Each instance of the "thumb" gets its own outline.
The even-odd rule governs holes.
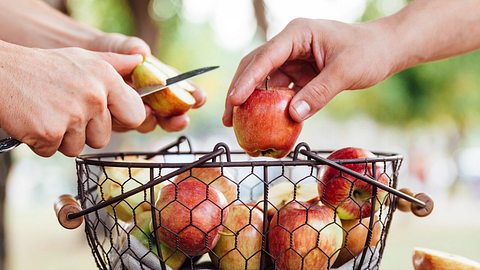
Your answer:
[[[143,56],[138,54],[128,55],[123,54],[111,53],[107,52],[109,53],[97,53],[101,58],[113,66],[114,68],[120,75],[125,76],[131,73],[135,67],[143,61]]]
[[[332,72],[331,68],[326,67],[326,68],[322,70],[320,74],[313,79],[298,92],[291,101],[289,111],[291,116],[295,121],[300,122],[307,119],[321,109],[334,97],[343,90],[343,86],[342,81],[336,73],[337,72]]]

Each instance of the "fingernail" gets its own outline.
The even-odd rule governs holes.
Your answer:
[[[311,109],[309,104],[303,100],[298,100],[300,101],[295,102],[293,106],[294,109],[300,117],[300,118],[305,119],[305,118],[309,113]]]

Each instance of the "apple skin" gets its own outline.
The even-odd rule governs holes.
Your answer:
[[[174,84],[174,85],[150,95],[144,97],[143,101],[153,109],[157,115],[164,117],[170,117],[183,114],[193,107],[195,100],[190,91],[183,88],[178,84]],[[154,61],[152,57],[148,57],[134,69],[132,73],[132,81],[135,89],[147,86],[158,85],[165,85],[168,78],[172,76],[171,74],[166,75],[166,69],[164,64],[160,65],[158,60]]]
[[[336,209],[338,215],[340,219],[358,219],[361,217],[369,217],[371,213],[371,208],[372,186],[369,184],[346,173],[340,173],[340,171],[327,165],[323,165],[320,169],[318,175],[319,180],[318,189],[321,199],[324,204]],[[360,159],[376,157],[374,154],[367,150],[359,148],[349,147],[337,150],[327,157],[331,160],[342,159]],[[343,166],[371,178],[373,166],[369,162],[367,167],[365,163],[348,164],[343,164]],[[378,182],[388,185],[389,181],[388,176],[383,171],[383,165],[376,162],[376,178]],[[377,201],[375,205],[375,212],[379,209],[380,205],[384,200],[388,193],[377,187]]]
[[[231,205],[228,216],[224,224],[224,228],[219,231],[220,238],[213,250],[213,252],[209,252],[210,257],[215,266],[220,269],[237,270],[251,270],[260,269],[260,262],[262,246],[263,214],[261,210],[255,207],[251,207],[243,204]],[[237,247],[235,243],[237,241]]]
[[[228,215],[228,211],[226,198],[220,191],[197,180],[192,179],[188,179],[175,184],[169,184],[162,189],[156,204],[156,208],[159,212],[157,233],[161,241],[165,243],[173,249],[177,248],[188,256],[198,256],[203,254],[214,247],[220,237],[218,233],[221,228],[221,224],[225,221]],[[177,235],[179,240],[177,247]]]
[[[370,217],[359,220],[342,220],[343,234],[343,241],[342,248],[338,256],[333,265],[333,267],[338,267],[344,264],[352,259],[362,253],[365,246],[366,241],[369,230],[368,227],[369,227]],[[375,247],[380,239],[381,234],[383,226],[378,220],[378,218],[375,214],[374,218],[373,229],[370,243],[369,247]],[[348,239],[346,237],[348,232]]]
[[[222,192],[226,199],[228,204],[229,204],[237,199],[237,185],[233,182],[233,178],[229,172],[225,167],[223,170],[223,175],[222,173],[222,169],[218,167],[208,167],[204,168],[193,168],[189,171],[180,174],[175,178],[174,183],[178,183],[186,179],[197,179],[217,189],[218,191]]]
[[[152,214],[149,210],[148,212],[143,212],[135,216],[135,224],[132,220],[124,229],[132,236],[133,236],[148,249],[150,249],[154,254],[158,256],[157,246],[154,238],[153,231],[151,227],[152,219]],[[160,249],[164,262],[173,270],[180,269],[186,260],[186,256],[178,250],[174,251],[164,244],[160,242]]]
[[[285,157],[292,149],[302,129],[303,123],[296,122],[290,117],[289,110],[289,105],[291,100],[295,94],[295,91],[288,88],[272,88],[267,90],[261,89],[255,89],[248,99],[242,105],[234,107],[233,114],[233,126],[236,137],[239,144],[245,151],[249,155],[253,157],[262,156],[277,158]]]
[[[327,269],[335,260],[342,243],[342,238],[343,232],[338,219],[334,211],[329,207],[315,203],[310,205],[303,203],[292,201],[277,212],[272,219],[269,228],[269,250],[277,270],[295,270],[302,269],[302,257],[303,259],[303,269]]]
[[[106,165],[104,174],[99,179],[97,189],[98,194],[100,199],[107,200],[122,194],[149,182],[150,180],[150,169],[146,168],[133,168],[113,167],[107,167]],[[107,211],[121,220],[127,222],[132,220],[134,211],[137,215],[145,211],[149,212],[151,208],[149,191],[148,189],[145,197],[145,192],[140,192],[126,198],[120,202],[106,207]],[[148,160],[136,158],[126,158],[126,160],[139,163],[142,162],[152,162]],[[162,183],[154,187],[155,198],[157,198],[159,191],[166,183]]]
[[[269,188],[268,205],[268,220],[270,220],[277,211],[279,209],[294,199],[294,190],[295,192],[295,200],[310,203],[317,202],[319,201],[318,192],[316,188],[317,183],[313,182],[297,184],[295,190],[294,186],[291,182],[285,181],[274,185]],[[264,197],[263,193],[260,197],[259,195],[257,202],[259,206],[263,206]]]

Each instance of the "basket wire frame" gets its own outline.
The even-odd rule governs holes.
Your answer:
[[[404,157],[396,154],[375,152],[376,158],[330,161],[323,157],[333,151],[313,151],[304,143],[300,143],[291,154],[282,160],[250,158],[242,152],[230,151],[226,144],[220,143],[210,152],[194,152],[187,137],[180,137],[177,141],[155,152],[110,153],[86,155],[77,158],[78,198],[83,210],[68,217],[75,218],[84,215],[87,240],[99,269],[132,269],[126,257],[137,261],[135,269],[151,269],[151,258],[155,258],[157,269],[168,269],[168,259],[181,255],[186,258],[181,269],[215,269],[211,263],[198,263],[201,254],[187,251],[182,243],[182,232],[195,232],[206,243],[200,253],[208,253],[212,259],[220,262],[231,254],[238,254],[244,261],[244,269],[253,269],[249,263],[255,263],[257,269],[273,269],[281,262],[283,253],[296,254],[301,262],[301,268],[308,263],[309,254],[323,253],[326,263],[323,269],[330,269],[341,250],[346,250],[353,258],[352,269],[378,269],[382,256],[398,196],[419,204],[423,203],[396,190],[398,173]],[[362,251],[355,255],[343,244],[332,253],[327,254],[316,245],[306,252],[295,248],[295,232],[310,229],[317,232],[317,244],[322,241],[322,232],[327,231],[326,226],[338,227],[348,241],[349,231],[343,229],[340,220],[335,218],[323,228],[318,229],[309,224],[310,206],[305,207],[305,224],[291,230],[278,223],[285,206],[277,208],[271,201],[270,189],[280,183],[291,184],[291,199],[285,205],[297,203],[298,189],[305,183],[319,183],[318,168],[324,166],[338,168],[339,176],[350,182],[348,175],[353,176],[356,181],[366,181],[372,183],[372,194],[369,198],[371,207],[369,213],[367,225],[360,222],[353,227],[363,226],[367,233]],[[211,188],[223,178],[236,186],[236,198],[222,206],[212,198]],[[180,199],[178,192],[188,182],[202,182],[206,197],[192,205],[188,205]],[[248,223],[237,231],[224,225],[227,213],[234,205],[250,209]],[[192,221],[196,218],[196,211],[204,206],[217,207],[221,214],[216,223],[204,230]],[[290,246],[280,254],[272,254],[269,245],[269,237],[277,227],[286,231],[290,237]],[[225,254],[216,254],[211,239],[220,229],[235,235],[233,247]],[[242,232],[249,230],[258,232],[262,248],[246,255],[238,240]],[[169,207],[178,209],[179,219],[183,209],[190,217],[190,224],[177,230],[162,219]],[[144,255],[131,252],[135,247],[132,236],[135,229],[149,236]],[[204,182],[193,174],[194,170],[200,168],[215,168],[220,170],[219,175],[209,182]],[[159,195],[159,186],[165,187],[171,185],[175,190],[173,199],[161,208],[158,207]],[[150,232],[144,232],[137,219],[141,212],[148,212],[151,220]],[[160,241],[166,235],[175,236],[174,245],[167,245],[171,253],[166,258],[161,247],[166,245]],[[360,164],[366,167],[363,173],[349,171],[345,164]],[[114,196],[104,190],[105,183],[120,187],[119,193]],[[252,225],[253,211],[261,210],[262,225]],[[389,180],[384,185],[376,180],[377,170]],[[125,179],[114,179],[112,172],[119,171],[126,172]],[[381,231],[376,242],[372,243],[375,226],[380,226]],[[269,213],[270,208],[276,214],[277,224],[270,228],[273,221]],[[132,205],[128,199],[141,198],[141,204]],[[186,175],[184,179],[174,179],[182,173]],[[387,193],[381,200],[376,194]],[[233,173],[234,177],[225,175],[227,171]],[[138,159],[152,160],[139,163]],[[131,216],[131,220],[126,220],[125,215]],[[352,183],[350,195],[354,192]],[[336,211],[335,205],[328,205]]]

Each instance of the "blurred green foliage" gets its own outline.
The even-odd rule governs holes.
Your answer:
[[[134,28],[131,11],[128,7],[126,0],[67,0],[67,6],[71,16],[80,21],[106,32],[116,32],[131,35],[134,33]]]

